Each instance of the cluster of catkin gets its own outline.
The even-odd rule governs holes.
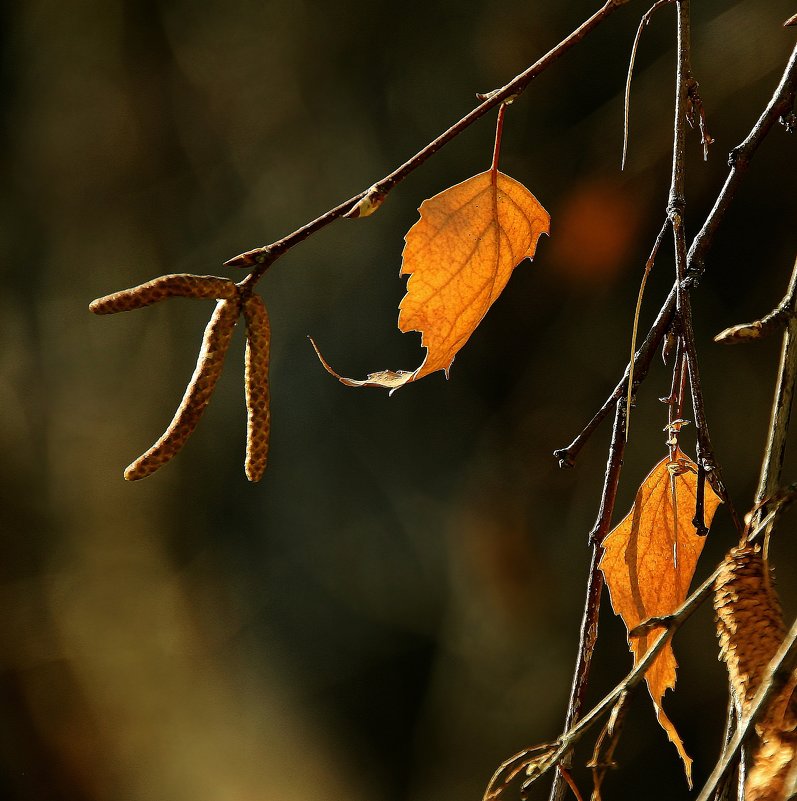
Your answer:
[[[744,543],[727,554],[715,585],[714,601],[721,657],[726,663],[739,717],[747,717],[768,665],[784,639],[786,632],[779,601],[772,587],[772,579],[760,546]],[[772,697],[755,724],[757,737],[753,750],[752,762],[745,785],[745,801],[786,801],[794,795],[794,765],[797,760],[797,701],[792,696],[795,689],[795,676]]]
[[[261,479],[267,463],[270,429],[270,413],[269,392],[270,324],[265,305],[258,295],[242,291],[237,284],[226,278],[185,274],[166,275],[141,285],[94,300],[89,307],[95,314],[109,314],[141,308],[172,297],[216,299],[217,304],[205,331],[195,370],[173,419],[163,434],[154,445],[126,468],[124,476],[127,481],[139,480],[153,473],[176,455],[193,432],[209,402],[217,381],[239,317],[243,314],[246,326],[245,389],[247,412],[247,436],[245,470],[248,479],[253,482]]]

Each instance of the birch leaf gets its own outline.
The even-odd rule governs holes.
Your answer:
[[[341,377],[321,358],[326,370],[348,386],[376,386],[394,391],[405,384],[440,370],[447,374],[452,362],[506,285],[514,268],[526,258],[533,258],[540,235],[549,233],[550,216],[529,190],[515,180],[497,170],[489,169],[426,200],[419,207],[420,218],[406,234],[401,273],[409,276],[406,296],[401,300],[398,327],[402,332],[419,331],[427,352],[423,363],[414,371],[380,371],[361,381]]]
[[[675,611],[686,598],[705,539],[697,534],[693,521],[696,505],[697,465],[678,450],[673,461],[668,456],[656,465],[640,486],[630,512],[604,539],[600,567],[606,580],[615,613],[621,616],[629,632],[650,617],[665,617]],[[673,724],[662,710],[662,698],[666,690],[675,687],[677,663],[669,642],[658,655],[646,673],[646,680],[658,720],[675,746],[684,764],[688,782],[691,788],[691,761]],[[655,627],[644,634],[629,636],[629,644],[636,665],[662,631],[662,627]],[[721,500],[706,481],[704,503],[704,523],[708,527]]]

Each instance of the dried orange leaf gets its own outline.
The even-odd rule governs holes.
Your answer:
[[[678,450],[673,461],[668,456],[656,465],[640,486],[629,514],[603,540],[604,553],[599,564],[606,580],[615,613],[621,616],[629,632],[648,618],[665,616],[675,611],[685,600],[705,539],[697,534],[693,521],[696,505],[697,465]],[[660,725],[664,728],[683,760],[688,781],[691,787],[691,761],[675,728],[662,709],[662,698],[666,690],[675,686],[677,663],[669,642],[658,655],[646,673],[646,680]],[[663,629],[655,627],[639,635],[629,636],[629,643],[636,665]],[[721,500],[706,481],[704,501],[704,521],[707,529]]]
[[[398,326],[402,332],[419,331],[427,352],[423,363],[416,371],[386,371],[370,374],[366,380],[358,381],[341,377],[322,359],[323,366],[343,383],[350,386],[377,386],[393,390],[438,370],[448,371],[457,353],[467,341],[505,286],[514,268],[526,258],[533,258],[540,235],[549,233],[550,216],[529,190],[515,180],[497,170],[490,169],[454,186],[423,202],[419,208],[420,219],[406,234],[401,274],[409,275],[407,293],[400,303]]]

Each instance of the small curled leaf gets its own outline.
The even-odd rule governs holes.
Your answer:
[[[243,311],[247,332],[245,360],[245,391],[247,411],[247,437],[245,471],[250,482],[260,481],[267,465],[270,431],[270,406],[269,373],[271,331],[267,310],[263,301],[258,295],[252,295],[243,303]]]
[[[236,298],[219,300],[205,331],[196,367],[179,407],[165,432],[151,448],[127,467],[124,474],[125,480],[134,481],[147,477],[172,459],[181,449],[196,427],[209,401],[221,372],[224,361],[240,311],[240,301]]]
[[[213,276],[201,276],[190,274],[171,274],[159,277],[143,284],[96,299],[90,303],[89,310],[96,314],[110,314],[142,308],[172,297],[228,299],[234,298],[238,291],[235,283],[226,278]]]

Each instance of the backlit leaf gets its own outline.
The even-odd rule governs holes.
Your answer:
[[[630,512],[604,539],[600,567],[605,577],[614,611],[621,616],[629,632],[648,618],[666,616],[675,611],[686,598],[705,539],[697,534],[693,521],[696,505],[697,465],[678,450],[674,461],[667,457],[656,465],[640,486]],[[691,761],[674,726],[662,709],[662,698],[666,690],[675,686],[677,663],[669,642],[658,655],[646,673],[646,680],[658,719],[681,756],[691,786]],[[662,631],[661,627],[655,627],[643,634],[628,637],[635,665]],[[706,481],[704,503],[704,523],[708,527],[721,500]]]
[[[371,374],[366,380],[358,381],[341,377],[322,359],[325,368],[348,386],[377,386],[393,390],[438,370],[448,371],[455,357],[504,288],[514,268],[526,258],[533,258],[540,235],[549,233],[550,215],[523,185],[497,170],[490,169],[452,187],[423,202],[419,208],[420,219],[406,234],[401,274],[409,275],[407,293],[400,303],[398,326],[402,332],[419,331],[427,352],[423,363],[416,371],[383,371]]]

